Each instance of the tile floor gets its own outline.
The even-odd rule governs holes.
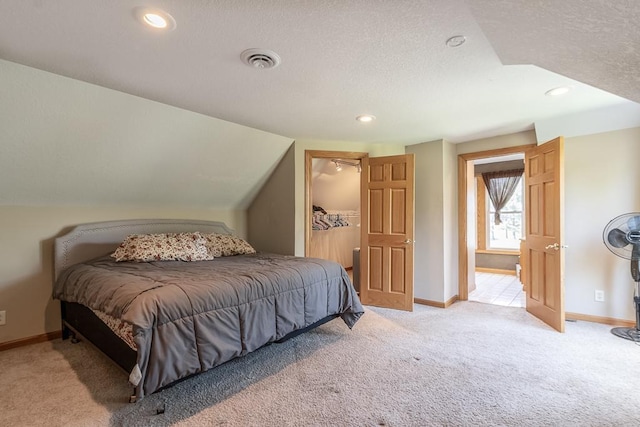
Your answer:
[[[476,289],[469,294],[469,301],[474,301],[498,305],[514,307],[526,307],[525,294],[522,289],[522,285],[515,275],[506,275],[476,272]]]

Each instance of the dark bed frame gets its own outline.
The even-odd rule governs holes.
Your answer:
[[[76,303],[61,301],[62,319],[62,340],[70,339],[74,342],[78,342],[82,337],[96,347],[129,374],[137,362],[137,352],[130,347],[119,337],[99,318],[86,306]],[[338,314],[328,316],[304,328],[293,331],[274,342],[281,343],[313,329],[338,317]]]
[[[135,365],[137,360],[137,352],[130,347],[119,337],[87,307],[80,304],[61,301],[62,325],[62,339],[65,340],[71,338],[72,342],[78,342],[81,337],[85,339],[91,343],[111,359],[125,371],[128,375]]]
[[[199,231],[207,233],[234,234],[224,223],[219,222],[192,220],[162,220],[132,220],[103,222],[79,225],[66,234],[55,239],[54,264],[55,279],[66,268],[74,264],[91,259],[113,251],[129,234],[140,233],[192,232]],[[73,343],[84,338],[129,374],[137,362],[137,352],[130,347],[87,307],[77,303],[61,301],[62,331],[62,340],[71,339]],[[330,315],[313,324],[290,333],[275,342],[281,343],[335,319],[339,315]],[[135,392],[130,398],[130,402],[136,402]],[[166,388],[185,379],[184,378],[162,388]]]

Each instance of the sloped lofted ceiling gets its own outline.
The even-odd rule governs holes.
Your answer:
[[[218,209],[243,209],[249,204],[291,143],[290,139],[97,86],[5,61],[0,61],[0,205],[16,206],[80,205],[85,206],[140,206]]]
[[[640,124],[638,71],[640,33],[634,24],[639,21],[640,1],[567,0],[563,2],[474,0],[215,0],[153,0],[145,3],[126,0],[6,0],[0,6],[0,205],[77,204],[134,204],[245,208],[294,140],[331,140],[408,145],[438,139],[459,142],[531,129],[533,124],[602,109],[622,111]],[[158,8],[171,14],[178,24],[173,31],[161,32],[142,25],[133,12],[139,6]],[[247,48],[268,48],[280,54],[283,63],[271,70],[254,69],[241,62],[240,55]],[[546,90],[565,85],[573,87],[567,96],[555,98],[545,96]],[[447,47],[447,38],[463,34],[467,42],[457,48]],[[366,112],[378,118],[367,126],[355,121],[355,117]]]
[[[141,3],[124,0],[32,0],[0,2],[0,54],[1,58],[294,139],[314,139],[409,144],[443,138],[453,143],[528,129],[537,121],[599,108],[626,106],[636,109],[639,100],[637,75],[639,35],[636,26],[640,1],[569,0],[564,2],[469,0],[334,0],[312,1],[284,0],[159,0]],[[178,24],[173,31],[163,33],[143,26],[134,16],[135,6],[157,7],[171,14]],[[241,52],[249,48],[269,48],[282,56],[281,66],[270,70],[252,69],[240,61]],[[573,86],[572,93],[562,98],[545,97],[546,90],[563,85]],[[465,35],[467,43],[455,48],[446,47],[445,40],[454,35]],[[355,121],[355,116],[366,113],[375,115],[378,120],[366,127]],[[605,36],[614,43],[608,46]]]
[[[640,4],[637,0],[597,1],[574,0],[554,1],[506,0],[467,0],[472,12],[503,64],[534,64],[545,69],[561,74],[636,102],[640,101]]]

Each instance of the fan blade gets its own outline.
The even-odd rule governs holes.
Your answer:
[[[633,216],[627,220],[627,225],[631,231],[640,231],[640,216]]]
[[[626,233],[619,229],[615,228],[610,231],[607,236],[607,240],[613,247],[618,248],[622,248],[628,245],[629,243],[626,236]]]

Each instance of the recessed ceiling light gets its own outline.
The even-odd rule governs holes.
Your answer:
[[[455,35],[457,36],[453,36],[448,39],[447,38],[446,44],[448,47],[452,47],[452,48],[460,46],[466,42],[466,37],[462,35]]]
[[[360,115],[356,117],[356,120],[362,123],[368,123],[373,121],[377,118],[376,117],[372,115],[364,114],[365,115]]]
[[[168,13],[158,9],[153,9],[144,7],[134,8],[134,14],[137,19],[146,26],[157,30],[170,31],[176,28],[176,20]]]
[[[143,16],[143,21],[144,19],[145,23],[155,28],[165,28],[167,27],[167,23],[166,19],[159,15],[155,13],[147,13]]]
[[[552,89],[545,92],[545,95],[550,96],[559,96],[567,94],[571,89],[571,87],[563,86],[559,87],[557,87]]]

